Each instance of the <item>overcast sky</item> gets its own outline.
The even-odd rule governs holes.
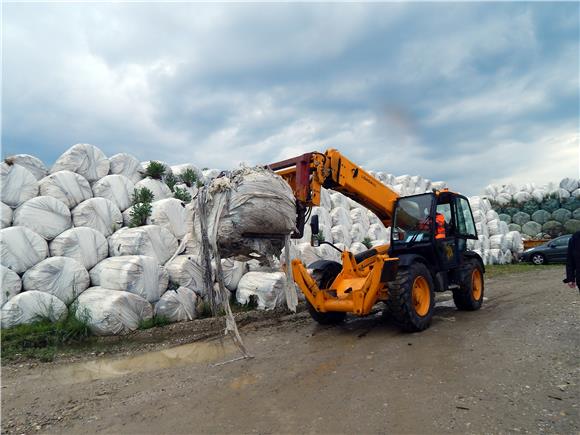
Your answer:
[[[158,159],[174,164],[189,162],[201,167],[230,168],[241,162],[263,164],[309,151],[337,148],[366,168],[448,181],[454,189],[473,195],[492,182],[556,181],[565,176],[579,177],[579,22],[579,3],[543,3],[228,4],[144,3],[104,4],[40,4],[4,3],[2,30],[3,67],[2,156],[18,153],[34,154],[49,164],[74,143],[93,143],[108,155],[129,151],[141,160]]]

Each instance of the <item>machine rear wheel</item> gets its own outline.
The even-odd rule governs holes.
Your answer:
[[[484,289],[483,269],[480,263],[476,260],[467,260],[464,265],[461,272],[462,276],[459,288],[453,290],[453,297],[456,307],[460,310],[472,311],[477,310],[481,307],[483,301]]]
[[[389,314],[391,314],[395,321],[401,325],[404,330],[411,332],[421,331],[429,327],[433,315],[435,303],[434,292],[434,287],[432,277],[427,267],[421,263],[415,263],[408,267],[400,267],[395,280],[388,283],[389,295],[388,299],[386,303]]]
[[[312,269],[312,277],[316,282],[319,288],[327,288],[336,278],[342,269],[342,267],[339,263],[331,261],[318,261],[309,265],[309,269]],[[325,325],[329,325],[341,323],[346,319],[346,312],[319,312],[306,300],[307,307],[310,314],[313,319],[320,324]]]

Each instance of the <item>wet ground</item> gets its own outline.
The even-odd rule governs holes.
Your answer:
[[[2,433],[280,433],[491,433],[505,432],[542,433],[580,433],[579,398],[580,298],[577,291],[561,285],[561,269],[539,268],[529,273],[502,276],[488,280],[484,306],[479,312],[457,312],[450,300],[440,299],[431,329],[417,334],[405,334],[378,316],[351,320],[339,327],[322,327],[313,323],[306,313],[242,326],[241,332],[254,358],[221,364],[240,356],[229,340],[214,339],[146,352],[129,351],[110,356],[44,364],[19,364],[2,368]]]

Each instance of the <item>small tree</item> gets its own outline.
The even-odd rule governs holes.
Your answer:
[[[174,198],[178,199],[181,201],[189,203],[192,199],[191,194],[184,188],[175,187],[173,192],[174,194]]]
[[[135,227],[145,225],[152,212],[152,207],[151,203],[154,198],[153,192],[144,187],[140,189],[135,189],[133,195],[133,205],[130,214],[130,220],[129,227]]]
[[[180,181],[184,183],[187,187],[198,186],[196,187],[200,187],[204,184],[199,180],[199,178],[195,171],[190,168],[188,168],[181,173],[179,177]]]
[[[176,185],[178,181],[177,177],[174,176],[173,173],[168,173],[165,177],[164,179],[165,183],[170,189],[172,191],[174,191],[175,185]]]
[[[160,162],[156,161],[150,161],[144,172],[144,175],[149,177],[153,179],[161,180],[165,174],[166,173],[166,169],[164,165]]]
[[[149,189],[145,187],[138,189],[134,189],[134,190],[132,198],[133,205],[140,203],[150,203],[154,200],[154,196],[153,192]]]
[[[372,242],[370,238],[369,237],[365,237],[362,241],[362,243],[367,249],[371,249],[372,245]]]

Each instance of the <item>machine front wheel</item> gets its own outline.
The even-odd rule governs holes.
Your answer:
[[[477,310],[481,307],[483,301],[484,287],[483,268],[477,260],[470,260],[466,261],[461,271],[461,280],[459,288],[453,290],[453,297],[456,307],[460,310],[472,311]]]
[[[388,283],[388,299],[386,303],[389,314],[393,317],[395,321],[401,325],[404,330],[411,332],[421,331],[429,327],[433,315],[435,303],[433,280],[428,268],[423,263],[415,263],[408,267],[400,267],[395,280]]]

